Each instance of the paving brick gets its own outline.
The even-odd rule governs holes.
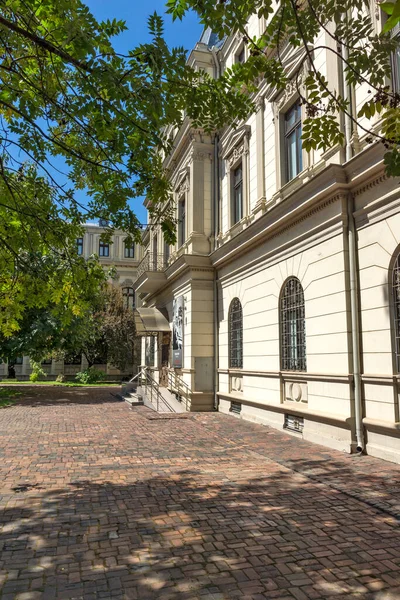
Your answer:
[[[350,456],[311,444],[272,429],[215,413],[190,414],[188,419],[151,420],[152,413],[144,407],[132,409],[112,396],[116,390],[95,390],[63,388],[24,388],[25,397],[14,406],[0,410],[0,600],[126,599],[189,600],[261,600],[320,600],[326,598],[390,600],[399,597],[400,533],[397,516],[400,467],[365,456]]]

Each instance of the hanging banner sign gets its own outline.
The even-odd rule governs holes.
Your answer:
[[[183,364],[183,336],[184,314],[184,299],[183,295],[178,297],[173,300],[173,353],[172,366],[175,368],[182,368]]]

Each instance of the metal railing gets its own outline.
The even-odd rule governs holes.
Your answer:
[[[163,254],[153,253],[150,252],[145,255],[139,264],[137,270],[137,278],[139,278],[143,273],[148,272],[163,272],[166,267],[165,258]]]
[[[168,375],[168,385],[169,389],[172,393],[176,395],[178,401],[184,404],[186,412],[190,409],[191,389],[175,371],[170,371]]]
[[[144,391],[145,396],[156,409],[157,412],[176,412],[174,409],[162,395],[159,389],[160,387],[158,383],[152,376],[146,367],[139,370],[141,371],[129,381],[131,383],[137,380],[138,384]]]

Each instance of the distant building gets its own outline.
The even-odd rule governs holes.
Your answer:
[[[114,266],[117,272],[117,276],[111,283],[121,288],[127,305],[133,309],[136,305],[133,283],[137,276],[137,267],[142,258],[142,248],[139,244],[130,245],[125,242],[127,235],[120,231],[116,231],[112,237],[112,243],[105,243],[100,238],[108,223],[100,220],[99,224],[95,223],[86,223],[84,235],[76,240],[78,254],[87,258],[94,254],[98,255],[100,263],[106,268]],[[54,360],[47,360],[42,363],[42,367],[50,379],[62,374],[72,379],[76,373],[87,367],[87,362],[84,356],[78,356],[68,362]],[[21,380],[28,379],[32,371],[29,358],[25,356],[16,358],[13,366],[16,378]],[[108,377],[117,379],[124,375],[129,375],[136,372],[138,365],[132,365],[131,369],[123,374],[111,365],[102,362],[94,366],[107,373]],[[8,364],[2,363],[0,367],[0,377],[8,377]]]

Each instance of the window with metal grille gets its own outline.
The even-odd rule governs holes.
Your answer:
[[[125,307],[130,308],[135,308],[135,292],[133,288],[131,287],[124,287],[122,291],[124,299],[124,303]]]
[[[241,412],[242,407],[241,403],[233,401],[231,401],[230,409],[230,413],[231,412],[235,414],[240,414]]]
[[[304,293],[300,282],[297,278],[293,277],[286,281],[281,292],[280,303],[281,362],[281,369],[293,371],[306,371],[306,346],[305,323],[305,310]]]
[[[83,253],[83,238],[81,237],[79,238],[77,238],[77,253],[78,255],[82,255]]]
[[[232,225],[240,221],[243,217],[243,176],[242,163],[233,171],[233,196]]]
[[[229,368],[243,368],[243,316],[241,303],[238,298],[234,298],[230,304],[228,321],[229,337]]]
[[[109,255],[109,243],[106,243],[102,241],[100,241],[99,244],[99,256],[102,257],[108,257]]]
[[[301,112],[301,106],[298,100],[294,105],[285,115],[285,127],[284,131],[286,159],[286,181],[288,182],[298,175],[303,170],[302,161],[302,142],[301,137],[302,133]]]
[[[135,252],[135,248],[133,242],[131,242],[125,241],[124,246],[124,254],[125,258],[134,258]]]
[[[292,431],[299,432],[303,432],[304,426],[304,418],[302,417],[286,414],[285,413],[284,420],[284,428]]]
[[[396,366],[397,372],[400,373],[400,253],[399,251],[393,267],[392,278],[393,311],[393,324],[394,346]]]

